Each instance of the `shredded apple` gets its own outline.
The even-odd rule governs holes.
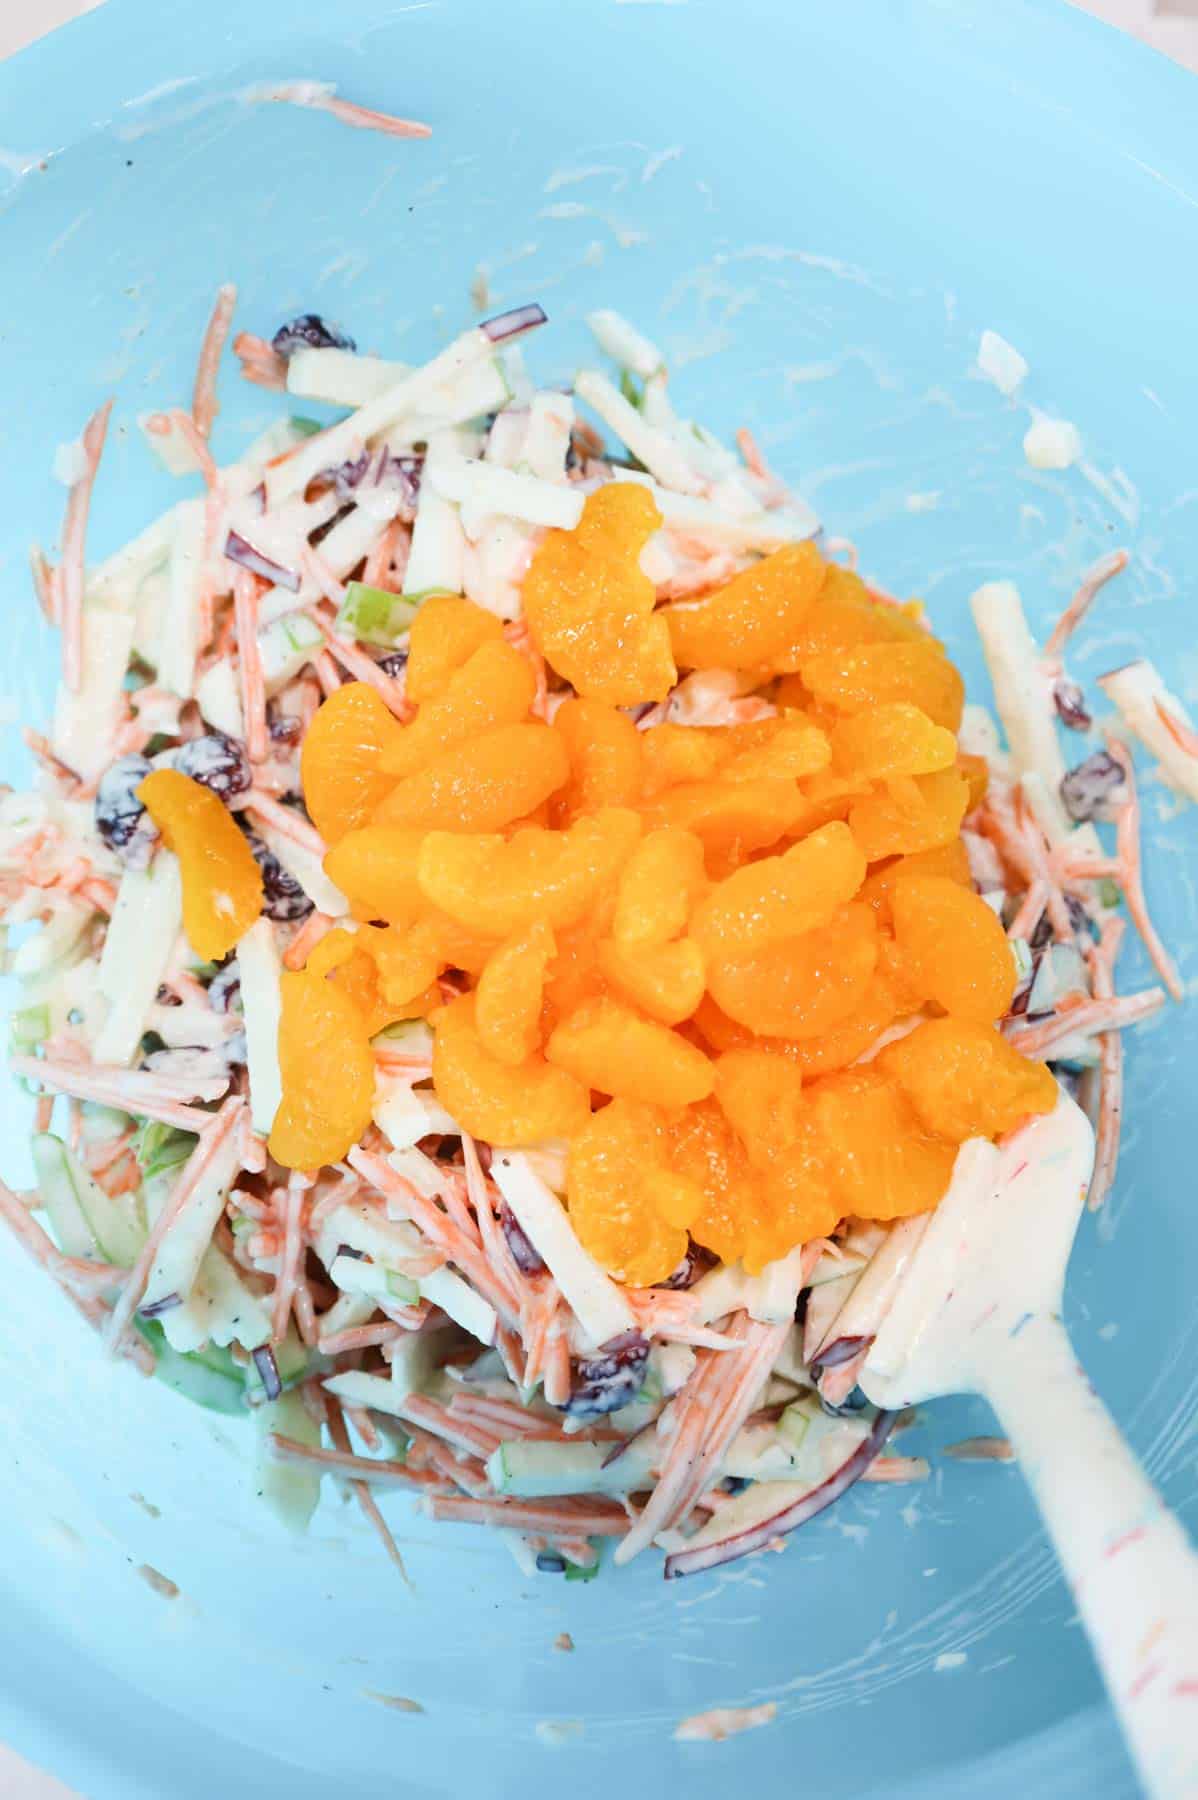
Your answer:
[[[780,550],[697,600],[657,609],[638,557],[658,520],[643,487],[613,482],[588,498],[577,529],[546,534],[522,588],[528,650],[549,668],[549,707],[540,706],[531,659],[470,601],[440,596],[424,605],[413,629],[407,691],[416,715],[401,726],[368,688],[349,683],[325,702],[303,745],[303,780],[310,813],[330,844],[325,870],[347,896],[359,927],[319,946],[286,992],[280,1035],[285,1100],[271,1151],[309,1167],[337,1160],[361,1134],[369,1111],[364,1054],[370,1033],[393,1017],[427,1015],[434,1033],[433,1082],[439,1101],[471,1136],[503,1148],[566,1140],[570,1215],[581,1242],[615,1278],[644,1285],[669,1277],[691,1240],[754,1271],[851,1215],[885,1221],[934,1208],[945,1192],[957,1145],[972,1134],[995,1138],[1055,1103],[1053,1076],[1012,1049],[992,1026],[1009,1006],[1016,977],[1001,925],[970,885],[960,823],[977,798],[977,767],[957,749],[960,676],[911,610],[882,603],[809,544]],[[702,726],[636,715],[668,694],[686,671],[735,670],[763,704]]]

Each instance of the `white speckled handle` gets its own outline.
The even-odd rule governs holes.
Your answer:
[[[1034,1314],[1015,1337],[992,1344],[978,1383],[1000,1418],[1038,1502],[1148,1794],[1159,1800],[1198,1796],[1198,1556],[1144,1474],[1076,1360],[1062,1324],[1054,1315]]]

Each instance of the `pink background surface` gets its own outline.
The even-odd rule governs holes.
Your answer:
[[[1109,23],[1122,28],[1198,72],[1198,0],[1072,0],[1081,7]],[[103,0],[0,0],[0,57],[6,56],[69,20],[91,10]],[[86,1800],[85,1796],[76,1796],[53,1777],[35,1768],[0,1744],[0,1794],[7,1800]]]

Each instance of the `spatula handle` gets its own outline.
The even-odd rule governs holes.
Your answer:
[[[1148,1480],[1077,1362],[1062,1324],[1056,1316],[1037,1314],[996,1348],[979,1383],[1001,1421],[1039,1505],[1147,1792],[1158,1800],[1198,1796],[1198,1556]]]

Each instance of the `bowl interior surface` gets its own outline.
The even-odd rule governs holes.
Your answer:
[[[781,11],[772,0],[494,5],[455,0],[399,7],[355,0],[306,25],[290,6],[118,0],[0,70],[0,219],[5,277],[0,323],[0,456],[9,479],[0,542],[8,634],[1,684],[6,780],[28,774],[16,725],[48,715],[55,648],[23,575],[28,539],[56,542],[63,496],[50,475],[54,452],[108,391],[118,400],[93,514],[92,551],[107,553],[178,496],[136,431],[137,413],[188,399],[199,337],[218,282],[237,282],[239,326],[264,333],[302,309],[339,319],[365,348],[419,362],[470,320],[472,282],[491,309],[541,298],[553,321],[527,351],[541,380],[568,380],[588,354],[584,312],[612,304],[665,346],[678,404],[726,437],[743,423],[887,590],[923,595],[977,698],[989,697],[965,602],[980,581],[1010,575],[1042,629],[1097,554],[1126,543],[1134,562],[1097,606],[1071,660],[1082,681],[1146,650],[1183,697],[1198,698],[1198,659],[1186,604],[1198,552],[1190,423],[1198,411],[1191,310],[1198,256],[1198,150],[1191,78],[1047,0],[905,0]],[[584,1586],[523,1577],[501,1542],[387,1506],[412,1574],[404,1588],[349,1505],[329,1491],[308,1539],[288,1539],[255,1502],[243,1432],[112,1365],[6,1241],[0,1413],[11,1473],[0,1494],[5,1535],[2,1732],[93,1796],[525,1794],[616,1780],[635,1795],[681,1780],[700,1798],[749,1780],[764,1794],[1133,1794],[1084,1641],[1016,1470],[944,1461],[938,1449],[989,1427],[984,1407],[964,1400],[930,1407],[905,1447],[933,1457],[932,1480],[911,1489],[860,1488],[772,1556],[666,1586],[654,1557]],[[1170,1502],[1195,1518],[1191,1451],[1198,1232],[1186,1175],[1198,1025],[1179,1008],[1131,1042],[1123,1158],[1115,1196],[1079,1233],[1066,1308],[1082,1359]],[[1192,979],[1196,827],[1147,783],[1148,898]],[[430,142],[396,142],[245,93],[282,76],[335,81],[345,96],[429,120]],[[703,1708],[777,1701],[776,1723],[719,1748],[674,1744],[676,1721]],[[228,459],[285,404],[224,370],[215,446]],[[1033,471],[1021,454],[1031,406],[1078,423],[1085,458],[1065,474]],[[1019,400],[1007,401],[973,369],[979,331],[989,325],[1021,348],[1032,368]],[[24,1182],[28,1098],[4,1091],[4,1174]],[[1125,988],[1152,978],[1133,945],[1120,967]],[[148,1563],[181,1589],[167,1601],[138,1576]],[[423,1717],[383,1705],[386,1696],[417,1700]]]

